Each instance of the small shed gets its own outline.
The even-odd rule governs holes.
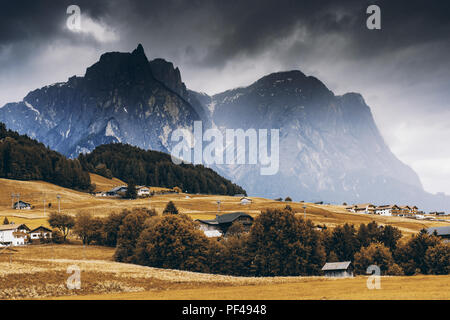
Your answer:
[[[339,262],[327,263],[323,266],[322,271],[324,271],[326,277],[336,277],[340,278],[349,277],[353,277],[353,268],[351,265],[351,261],[348,261],[344,262]]]

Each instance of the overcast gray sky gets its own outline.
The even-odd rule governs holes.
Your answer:
[[[87,67],[97,61],[101,53],[109,51],[131,51],[141,42],[149,59],[161,57],[171,61],[180,68],[184,82],[191,89],[212,94],[236,87],[248,85],[262,76],[275,71],[298,69],[321,80],[337,95],[352,91],[361,93],[372,110],[381,133],[395,154],[418,173],[426,190],[433,193],[443,191],[450,195],[450,1],[349,1],[255,0],[251,1],[181,0],[150,1],[100,0],[55,0],[11,1],[1,0],[0,17],[0,107],[8,102],[19,101],[31,90],[53,83],[65,81],[74,74],[83,75]],[[66,8],[74,3],[81,8],[81,32],[71,32],[66,25]],[[381,7],[381,30],[367,30],[366,25],[366,9],[372,3]]]

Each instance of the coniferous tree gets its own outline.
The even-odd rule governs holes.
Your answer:
[[[125,194],[125,198],[130,199],[137,199],[137,193],[136,186],[133,180],[132,180],[128,183],[127,188],[127,190]]]
[[[172,201],[169,201],[166,206],[163,212],[163,215],[167,215],[169,214],[173,215],[177,215],[179,212],[175,205]]]
[[[228,180],[219,175],[211,169],[200,165],[184,164],[176,165],[173,163],[170,155],[161,152],[144,150],[128,145],[127,144],[109,144],[99,146],[89,154],[85,155],[80,155],[78,159],[83,170],[87,170],[96,173],[99,165],[105,165],[114,177],[127,181],[133,180],[136,184],[170,188],[178,186],[189,193],[218,194],[225,194],[229,195],[242,194],[246,194],[245,190]]]

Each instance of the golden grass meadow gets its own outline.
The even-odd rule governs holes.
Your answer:
[[[243,299],[247,300],[312,299],[450,299],[450,276],[439,276],[381,277],[381,290],[367,289],[367,276],[344,279],[329,279],[322,277],[239,277],[205,274],[175,270],[160,269],[116,262],[113,261],[114,248],[96,246],[40,244],[0,251],[0,299],[168,299],[197,300],[212,299],[216,300]],[[217,200],[221,200],[221,213],[242,211],[255,216],[267,208],[283,208],[288,203],[260,198],[252,198],[253,204],[244,206],[239,204],[239,198],[228,196],[190,195],[182,194],[160,195],[145,199],[125,200],[101,198],[38,181],[19,181],[0,179],[0,219],[7,217],[9,221],[26,224],[31,228],[48,225],[46,215],[52,211],[57,211],[57,194],[61,195],[61,211],[71,214],[85,211],[101,217],[127,208],[140,207],[151,207],[161,212],[169,200],[173,201],[179,210],[195,219],[204,218],[214,218],[217,212]],[[346,223],[359,224],[375,221],[379,224],[397,226],[406,237],[428,227],[446,225],[445,222],[421,221],[397,217],[385,217],[348,213],[343,206],[321,205],[306,203],[306,216],[316,224],[324,224],[329,228]],[[90,175],[98,190],[103,191],[124,183],[116,179],[111,180],[95,175]],[[81,288],[69,290],[66,282],[71,274],[67,272],[70,265],[80,269]],[[34,209],[20,211],[11,209],[11,193],[20,193],[23,200],[32,204]],[[304,215],[303,203],[291,202],[290,206],[299,214]],[[44,216],[44,198],[46,204]],[[48,208],[49,201],[53,207]]]

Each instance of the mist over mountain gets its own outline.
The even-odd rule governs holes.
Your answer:
[[[247,87],[230,90],[205,99],[205,109],[211,110],[214,124],[219,128],[255,128],[280,129],[280,170],[275,176],[260,176],[258,168],[245,165],[226,166],[220,164],[215,168],[226,176],[232,176],[235,181],[245,186],[250,193],[272,197],[293,197],[298,200],[309,200],[339,203],[345,201],[349,203],[362,202],[387,203],[420,203],[426,196],[417,174],[409,167],[396,158],[384,141],[375,123],[369,108],[360,94],[348,93],[342,96],[336,96],[320,81],[299,71],[290,71],[269,74]]]
[[[280,129],[280,171],[274,176],[261,176],[258,165],[212,165],[213,169],[246,189],[249,195],[271,197],[289,196],[295,200],[355,203],[359,202],[413,204],[428,210],[450,209],[449,197],[437,197],[425,192],[417,175],[413,170],[396,158],[384,141],[374,121],[371,111],[360,94],[352,93],[336,96],[320,80],[297,71],[280,72],[267,75],[247,87],[234,89],[211,96],[190,90],[182,81],[180,70],[164,59],[148,61],[141,44],[131,53],[112,52],[103,54],[98,62],[87,69],[84,77],[72,77],[67,82],[55,84],[32,91],[20,102],[6,104],[0,111],[0,120],[11,129],[27,135],[70,157],[91,151],[98,145],[114,142],[126,143],[145,149],[169,152],[173,146],[169,136],[177,127],[192,130],[194,121],[203,120],[203,128]]]

